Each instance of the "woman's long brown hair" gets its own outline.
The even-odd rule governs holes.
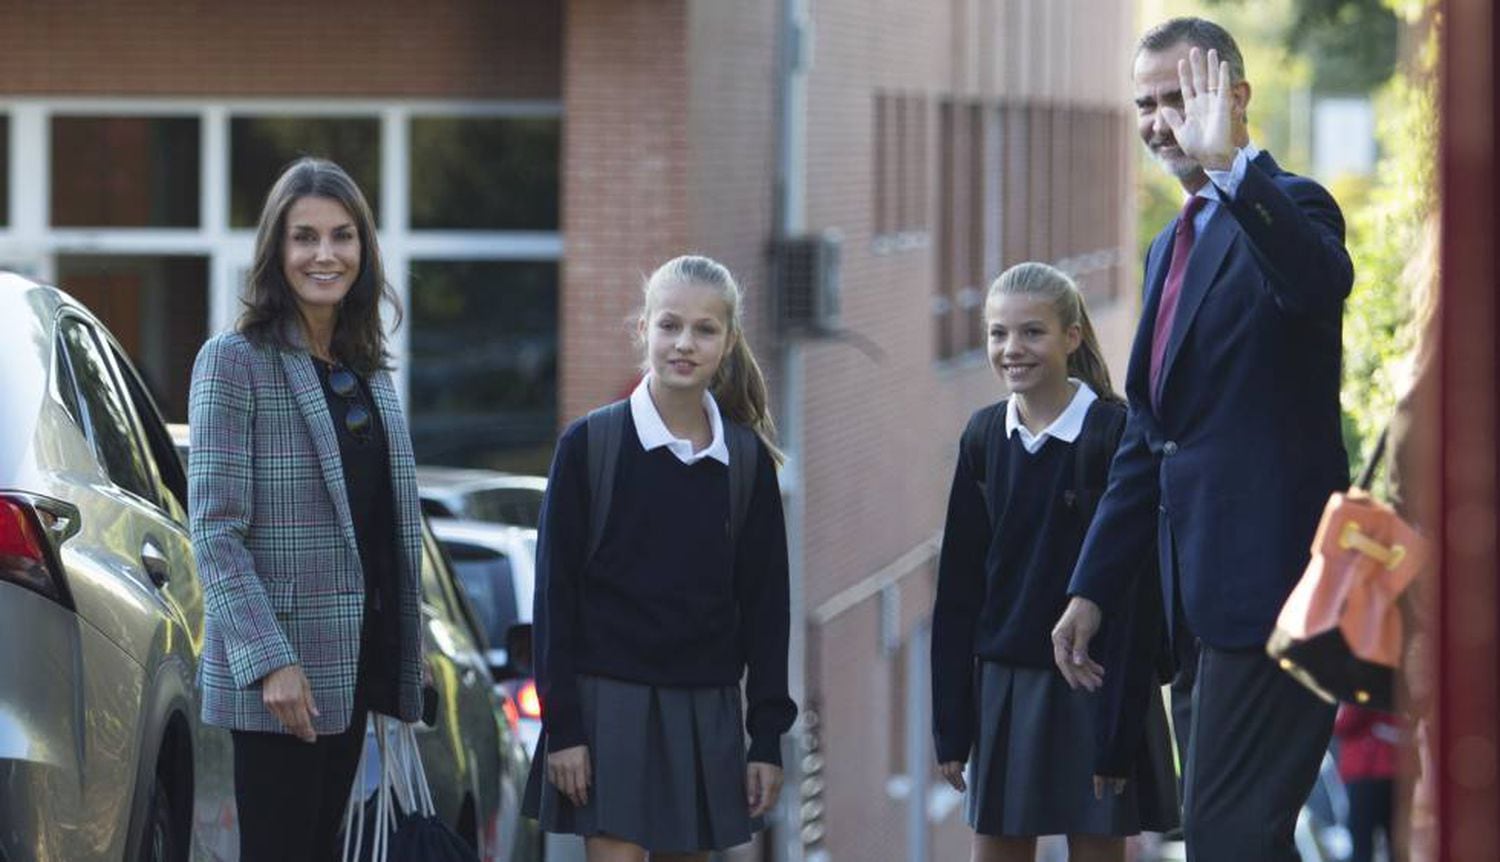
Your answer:
[[[287,212],[297,200],[310,196],[337,200],[351,214],[360,242],[360,269],[337,313],[331,347],[334,357],[363,375],[389,366],[390,359],[379,307],[382,300],[392,305],[398,325],[401,318],[399,301],[385,278],[371,210],[362,192],[343,169],[328,160],[303,157],[286,168],[269,192],[257,227],[255,251],[238,330],[253,342],[291,350],[303,347],[288,338],[303,325],[295,296],[284,275],[283,267]]]

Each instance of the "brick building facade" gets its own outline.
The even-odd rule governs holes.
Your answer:
[[[770,377],[791,460],[784,474],[796,578],[793,679],[807,716],[790,748],[789,803],[766,851],[781,859],[885,860],[962,858],[967,839],[957,798],[936,786],[927,737],[926,638],[939,530],[958,434],[969,412],[1001,395],[984,359],[979,308],[985,286],[1005,265],[1030,258],[1058,262],[1078,275],[1118,375],[1138,311],[1127,78],[1134,25],[1130,4],[1109,0],[565,0],[535,3],[332,3],[181,4],[177,2],[29,4],[11,11],[0,37],[0,264],[63,281],[100,308],[175,411],[197,340],[232,321],[266,169],[302,150],[355,164],[378,213],[390,276],[410,315],[395,340],[420,452],[432,460],[543,470],[557,427],[629,387],[638,358],[629,333],[642,275],[671,254],[696,249],[728,263],[746,288],[748,333]],[[778,324],[768,251],[780,235],[838,233],[841,333],[799,336]],[[173,196],[182,174],[195,190]]]

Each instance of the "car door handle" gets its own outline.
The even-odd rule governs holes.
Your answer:
[[[153,540],[148,538],[143,544],[141,551],[141,561],[149,577],[157,587],[164,587],[169,580],[170,570],[169,562],[165,555]]]

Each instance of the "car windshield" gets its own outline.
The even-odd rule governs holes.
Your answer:
[[[510,560],[506,555],[489,549],[460,543],[449,543],[447,548],[453,566],[484,631],[486,639],[490,644],[505,644],[507,629],[518,621],[518,610]]]
[[[537,528],[543,495],[541,490],[529,488],[493,488],[468,493],[465,503],[465,515],[476,520],[532,528]]]

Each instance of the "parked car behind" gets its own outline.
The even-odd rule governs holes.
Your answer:
[[[438,694],[438,713],[435,727],[417,726],[418,743],[439,816],[455,828],[459,835],[484,852],[481,858],[530,862],[541,859],[541,835],[535,822],[520,816],[520,806],[530,764],[530,748],[503,695],[494,688],[483,628],[431,530],[424,523],[422,573],[423,616],[428,647],[426,656]]]
[[[187,860],[195,794],[226,768],[225,752],[199,724],[195,674],[202,638],[203,597],[187,532],[185,476],[148,389],[115,340],[85,308],[61,292],[15,275],[0,274],[0,489],[0,654],[0,800],[0,856],[5,862]]]
[[[418,466],[417,475],[423,512],[430,517],[481,521],[536,529],[547,482],[545,477],[505,473],[492,470]]]
[[[430,521],[433,531],[451,560],[489,646],[487,658],[492,668],[504,668],[516,659],[509,654],[512,626],[531,623],[534,589],[537,530],[472,521],[435,518]],[[511,698],[528,752],[534,753],[541,727],[540,701],[532,674],[516,676],[501,672],[499,686]]]

